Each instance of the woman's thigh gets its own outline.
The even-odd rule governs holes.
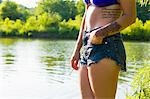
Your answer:
[[[80,90],[82,98],[83,99],[94,99],[93,93],[90,86],[88,75],[87,67],[83,66],[85,67],[81,66],[80,65],[79,72],[79,78],[80,86]]]
[[[92,90],[96,98],[97,99],[115,99],[115,96],[117,87],[118,75],[120,70],[120,66],[117,65],[115,61],[109,58],[105,58],[103,59],[96,64],[91,64],[90,68],[89,66],[88,69],[88,74],[91,87]]]

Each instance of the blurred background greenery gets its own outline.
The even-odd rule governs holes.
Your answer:
[[[84,5],[82,0],[74,1],[76,0],[40,0],[35,8],[28,8],[22,5],[17,4],[17,3],[7,0],[0,3],[0,37],[4,37],[9,38],[7,37],[29,38],[41,38],[62,39],[76,39],[80,28],[80,25],[84,11]],[[150,41],[150,1],[148,0],[137,0],[137,18],[135,23],[122,31],[121,31],[124,40],[143,41]],[[145,60],[148,62],[142,62],[147,64],[147,66],[143,65],[142,64],[143,67],[138,69],[138,71],[136,72],[132,86],[133,86],[134,94],[128,96],[127,98],[130,99],[150,99],[150,70],[148,53],[144,54],[145,50],[149,51],[148,47],[147,49],[147,44],[144,43],[146,47],[144,50],[142,45],[139,51],[134,51],[134,46],[136,50],[135,42],[133,45],[130,45],[131,49],[127,49],[130,48],[126,46],[127,51],[130,53],[131,51],[138,55],[139,56],[139,60],[134,63],[138,63],[141,58],[142,54]],[[7,38],[5,42],[9,41]],[[71,49],[72,44],[72,42],[70,47]],[[3,41],[1,38],[1,42]],[[131,55],[135,56],[130,54],[127,56]],[[66,41],[64,44],[65,45]]]
[[[8,0],[9,1],[3,1],[0,5],[0,36],[5,37],[13,37],[11,36],[20,37],[47,38],[51,38],[72,39],[76,39],[79,31],[80,25],[84,11],[84,5],[82,0],[76,0],[78,1],[70,0],[40,0],[35,8],[28,8],[22,5],[17,4]],[[129,40],[140,40],[145,41],[150,40],[150,11],[150,4],[148,0],[137,0],[137,22],[124,30],[122,32],[124,39]]]

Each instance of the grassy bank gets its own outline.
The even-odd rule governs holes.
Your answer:
[[[40,2],[39,2],[37,7],[32,9],[29,9],[13,2],[4,2],[0,3],[0,36],[3,37],[15,37],[34,38],[44,38],[65,39],[76,39],[78,35],[82,18],[84,11],[84,5],[82,0],[80,0],[76,2],[72,0],[44,0]],[[149,41],[150,39],[150,20],[149,20],[147,12],[149,8],[149,6],[142,6],[141,8],[141,4],[137,0],[138,17],[135,23],[127,28],[121,32],[123,36],[124,40]]]
[[[17,37],[34,38],[46,38],[65,39],[76,39],[79,31],[80,25],[82,18],[80,15],[76,16],[76,17],[74,20],[70,19],[67,21],[66,20],[60,21],[61,18],[57,14],[53,15],[53,16],[46,13],[36,17],[34,16],[29,17],[27,21],[25,22],[22,21],[18,19],[19,20],[14,21],[7,18],[5,20],[1,20],[0,23],[0,36],[3,37]],[[122,35],[124,40],[141,41],[149,41],[150,39],[150,20],[148,20],[144,23],[142,23],[142,21],[138,19],[137,18],[136,23],[135,23],[122,31],[121,32]]]
[[[132,83],[132,86],[133,94],[127,96],[127,99],[150,99],[150,67],[148,66],[144,66],[143,68],[139,68],[138,72],[136,73],[134,79]]]

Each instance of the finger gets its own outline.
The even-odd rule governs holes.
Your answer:
[[[76,70],[78,70],[78,61],[77,60],[75,61],[74,62],[73,68]]]
[[[75,66],[73,61],[71,65],[72,66],[73,70]]]
[[[71,60],[71,65],[73,69],[74,61],[76,60],[72,59]]]
[[[74,59],[72,60],[71,61],[71,65],[74,70],[77,70],[78,69],[76,64],[76,60]]]

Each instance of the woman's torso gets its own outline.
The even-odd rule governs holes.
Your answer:
[[[102,7],[91,4],[90,5],[86,11],[85,24],[85,29],[88,30],[86,31],[91,30],[97,27],[103,26],[113,21],[114,21],[120,17],[122,12],[121,8],[119,4],[113,4],[108,6],[104,6]]]

